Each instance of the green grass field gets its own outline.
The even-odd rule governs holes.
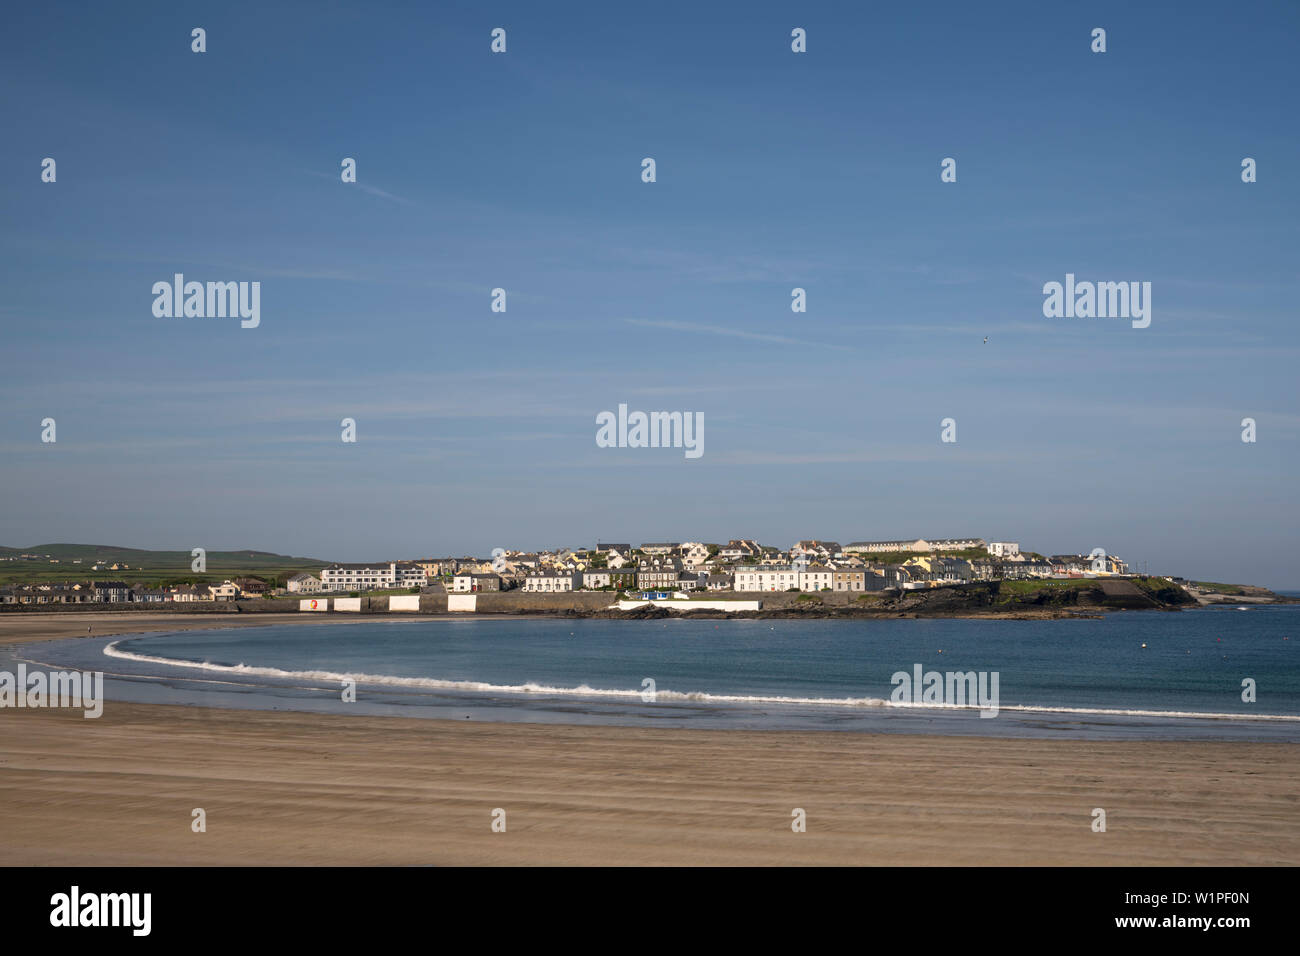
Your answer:
[[[1049,589],[1068,590],[1088,589],[1098,586],[1098,579],[1031,579],[1027,580],[1005,580],[1000,583],[999,593],[1005,595],[1014,595],[1029,594]]]
[[[1238,585],[1209,582],[1196,581],[1189,583],[1194,587],[1206,591],[1224,594],[1235,595],[1239,595],[1243,593],[1243,587]]]
[[[1098,581],[1094,579],[1033,579],[1029,580],[1006,580],[1000,581],[996,604],[1010,604],[1031,596],[1043,593],[1077,591],[1088,590],[1098,587]]]
[[[66,544],[48,544],[24,548],[0,547],[0,585],[70,582],[96,580],[121,580],[128,583],[152,586],[191,583],[217,583],[234,577],[254,577],[279,583],[301,571],[317,572],[330,562],[249,550],[234,552],[210,551],[206,552],[206,570],[201,573],[193,571],[191,552],[153,551],[106,546]],[[109,566],[115,563],[130,565],[128,570],[90,570],[97,561]],[[39,559],[18,559],[23,552],[41,555]]]

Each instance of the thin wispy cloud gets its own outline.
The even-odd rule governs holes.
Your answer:
[[[302,171],[318,178],[336,182],[349,187],[358,189],[366,193],[406,206],[415,207],[417,204],[410,200],[366,183],[359,177],[355,182],[343,184],[338,173],[327,174],[314,170],[305,169]]]
[[[624,319],[625,324],[698,334],[723,336],[768,343],[833,349],[838,350],[852,350],[853,346],[820,342],[767,333],[751,332],[727,327],[669,320]]]

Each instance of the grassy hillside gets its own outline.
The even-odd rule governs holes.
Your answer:
[[[1245,588],[1241,585],[1217,583],[1213,582],[1194,581],[1190,582],[1192,586],[1204,591],[1230,595],[1239,595],[1245,593]]]
[[[1017,580],[997,582],[997,604],[1006,605],[1024,604],[1045,605],[1090,605],[1112,608],[1138,608],[1150,606],[1172,607],[1193,604],[1194,599],[1170,579],[1157,577],[1108,578],[1095,578]]]
[[[192,557],[190,551],[157,551],[110,546],[57,543],[22,548],[0,547],[0,584],[21,584],[99,579],[112,579],[145,584],[219,581],[236,576],[258,577],[267,580],[286,577],[301,571],[316,571],[330,563],[319,559],[295,557],[253,550],[239,551],[208,551],[206,555],[206,573],[191,571]],[[129,570],[107,570],[113,563],[129,565]],[[96,562],[103,562],[105,570],[91,571]],[[40,557],[22,559],[22,553]]]

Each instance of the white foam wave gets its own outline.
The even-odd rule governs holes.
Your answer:
[[[535,683],[511,684],[319,670],[292,670],[252,665],[186,661],[124,650],[114,641],[103,647],[106,656],[172,667],[189,668],[235,676],[334,682],[352,681],[356,683],[426,690],[467,691],[500,694],[525,694],[643,700],[643,690],[594,688],[584,684],[573,687],[560,687]],[[744,695],[660,690],[655,691],[655,700],[715,703],[764,704],[843,707],[881,707],[942,710],[982,710],[978,704],[905,702],[869,697],[797,697],[770,695]],[[1300,721],[1300,716],[1235,714],[1206,712],[1062,707],[1027,705],[999,705],[998,711],[1109,716],[1136,716],[1140,717]]]

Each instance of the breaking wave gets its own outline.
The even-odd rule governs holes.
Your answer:
[[[171,667],[196,669],[231,676],[333,682],[351,681],[361,684],[431,691],[442,690],[496,694],[510,694],[641,700],[645,692],[637,689],[594,688],[584,684],[573,687],[560,687],[536,683],[498,684],[488,682],[317,670],[291,670],[262,666],[189,661],[139,653],[122,649],[115,640],[103,647],[103,653],[110,657]],[[860,708],[877,707],[980,711],[979,704],[961,704],[904,702],[872,697],[804,697],[686,692],[657,689],[654,695],[655,701],[672,701],[761,705],[793,705]],[[1231,720],[1266,720],[1300,722],[1300,716],[1280,715],[1041,706],[1035,705],[998,705],[997,711],[1033,713]]]

